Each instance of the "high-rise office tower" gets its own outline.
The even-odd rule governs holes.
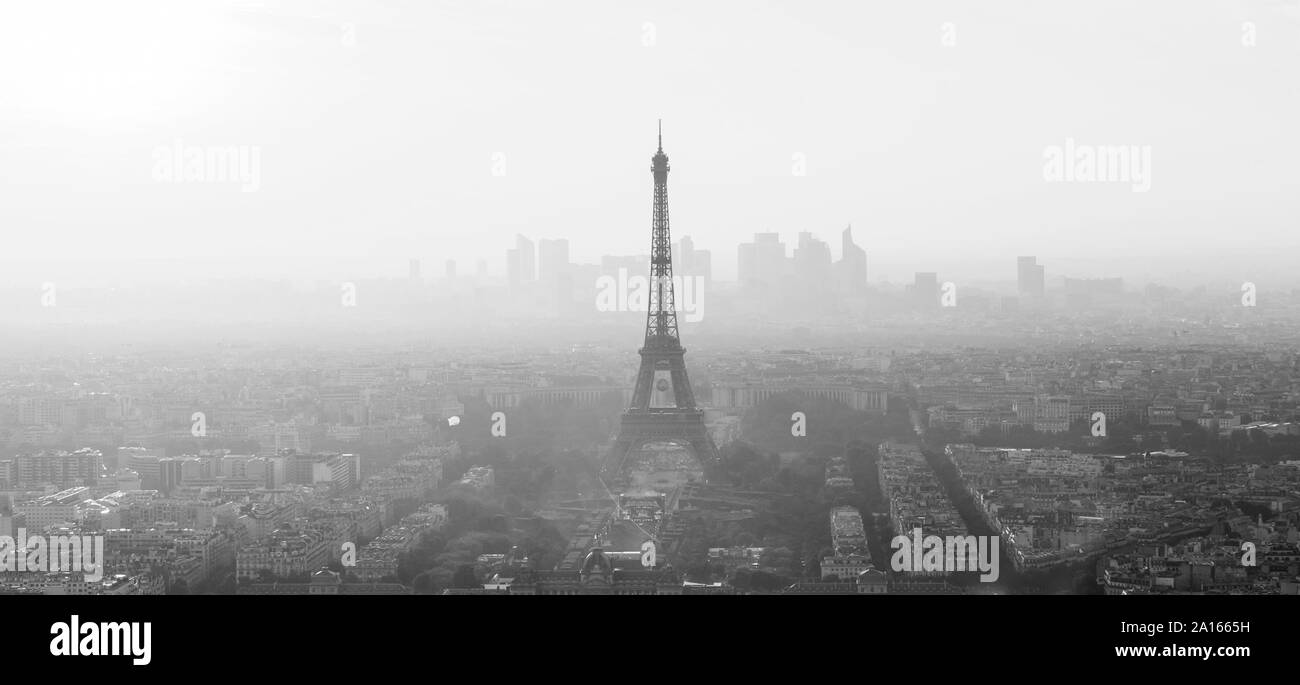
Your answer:
[[[851,293],[861,292],[865,289],[867,281],[867,258],[866,251],[854,243],[851,226],[847,226],[841,234],[841,243],[842,257],[836,264],[836,270],[838,283],[841,290]]]
[[[1041,297],[1045,294],[1045,279],[1044,266],[1036,264],[1036,256],[1019,256],[1017,260],[1017,275],[1018,291],[1022,296]]]
[[[507,279],[511,286],[519,286],[521,277],[519,262],[519,250],[516,248],[508,248],[506,251],[506,265]]]
[[[695,250],[693,262],[693,275],[700,277],[706,282],[710,282],[712,278],[712,267],[711,250]]]
[[[519,252],[519,263],[521,278],[522,282],[529,283],[536,281],[537,274],[536,257],[536,248],[534,242],[521,235],[517,235],[516,240],[516,245]]]
[[[538,243],[538,280],[548,283],[555,282],[560,275],[568,271],[569,265],[569,241],[565,239],[541,239]]]
[[[513,285],[527,284],[536,281],[536,252],[535,243],[522,235],[516,235],[516,247],[507,250],[507,273],[509,282]]]
[[[676,273],[681,276],[691,273],[691,268],[694,256],[693,240],[688,236],[684,236],[678,243],[674,243],[672,247],[672,259]]]
[[[774,232],[754,233],[753,243],[743,243],[738,246],[738,279],[742,286],[767,284],[774,285],[790,274],[791,270],[784,243],[781,242],[779,234]]]
[[[798,245],[794,251],[794,265],[795,273],[799,283],[806,287],[823,287],[829,284],[831,273],[832,261],[830,248],[827,243],[818,239],[811,232],[800,232]]]
[[[711,280],[711,252],[707,250],[700,250],[695,248],[692,238],[684,235],[682,239],[675,247],[674,254],[674,267],[680,276],[700,277],[705,281]]]
[[[752,243],[740,243],[737,247],[737,281],[742,286],[749,286],[753,281],[757,271],[757,253],[756,246]]]

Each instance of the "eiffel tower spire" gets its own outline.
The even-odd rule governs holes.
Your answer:
[[[654,181],[650,275],[650,292],[645,341],[646,348],[679,349],[680,345],[672,278],[671,245],[667,192],[668,158],[662,147],[662,125],[660,121],[658,152],[652,157],[652,170]]]

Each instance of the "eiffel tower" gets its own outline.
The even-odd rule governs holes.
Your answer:
[[[662,149],[662,130],[660,121],[659,149],[652,159],[654,189],[650,267],[650,288],[644,344],[639,351],[641,362],[630,406],[622,415],[619,435],[605,464],[608,474],[616,476],[624,476],[630,455],[648,442],[675,440],[689,443],[697,459],[704,463],[716,458],[716,448],[706,430],[702,410],[697,407],[688,376],[678,329],[672,277],[671,243],[667,195],[668,158]]]

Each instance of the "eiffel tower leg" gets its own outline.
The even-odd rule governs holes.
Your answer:
[[[630,405],[631,409],[645,409],[649,407],[654,377],[654,369],[655,363],[654,359],[643,354],[638,373],[635,387]]]
[[[691,385],[689,381],[683,357],[679,355],[671,359],[671,375],[675,396],[676,406],[692,408],[696,406]]]

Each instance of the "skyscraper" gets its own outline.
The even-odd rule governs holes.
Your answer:
[[[569,265],[569,241],[565,239],[541,239],[538,243],[538,280],[547,283],[552,283],[563,273],[567,272]]]
[[[698,277],[706,282],[711,281],[711,252],[707,250],[701,250],[695,249],[693,241],[689,236],[683,236],[675,251],[674,260],[674,267],[677,273],[683,277]]]
[[[694,251],[693,240],[688,236],[683,236],[682,240],[673,245],[673,264],[678,275],[684,275],[692,273],[694,257]]]
[[[738,246],[738,279],[742,285],[747,287],[765,284],[774,285],[790,273],[785,244],[781,242],[779,234],[774,232],[754,233],[753,243],[743,243]]]
[[[692,275],[700,277],[706,282],[711,282],[712,276],[711,263],[711,250],[695,250],[692,269]]]
[[[867,258],[866,251],[853,242],[851,225],[844,229],[841,235],[841,244],[842,258],[835,264],[838,286],[841,290],[850,293],[858,293],[865,289],[867,281]]]
[[[1017,275],[1018,291],[1021,296],[1042,297],[1045,293],[1045,281],[1044,266],[1036,264],[1036,256],[1019,256],[1017,260]]]
[[[516,235],[516,247],[507,250],[507,271],[508,281],[513,285],[527,284],[536,281],[536,252],[535,243],[522,235]]]
[[[521,235],[517,235],[516,242],[519,253],[521,281],[526,283],[530,283],[536,281],[537,273],[536,250],[534,242]]]
[[[819,288],[827,286],[830,281],[832,262],[830,247],[826,242],[817,239],[811,232],[799,232],[798,245],[794,251],[794,264],[795,274],[800,285],[806,288]]]

